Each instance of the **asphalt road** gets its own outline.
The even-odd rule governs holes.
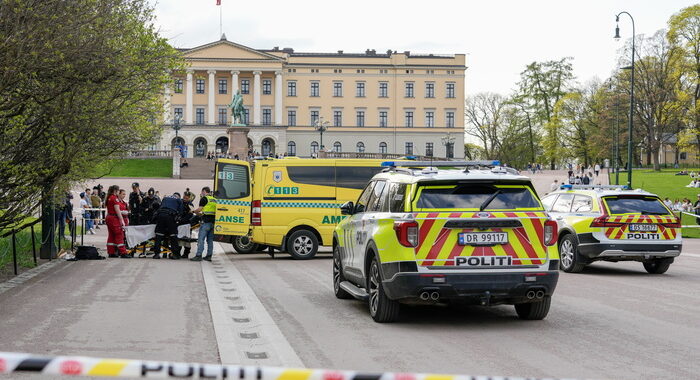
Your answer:
[[[365,304],[354,300],[337,300],[332,293],[330,255],[311,261],[294,261],[285,256],[273,260],[264,255],[228,255],[277,324],[304,364],[309,367],[380,371],[456,373],[480,375],[630,379],[697,378],[700,368],[700,285],[700,244],[687,241],[685,250],[693,255],[678,258],[666,275],[648,275],[640,263],[594,264],[580,274],[562,273],[548,318],[543,321],[519,321],[512,306],[478,307],[405,307],[400,323],[378,324],[371,321]]]

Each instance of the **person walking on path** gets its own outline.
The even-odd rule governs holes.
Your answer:
[[[197,250],[195,256],[189,260],[196,261],[201,261],[204,248],[204,242],[207,241],[207,254],[203,259],[210,262],[213,254],[214,224],[215,220],[216,204],[216,199],[210,195],[211,191],[209,187],[203,187],[201,193],[201,197],[198,208],[194,210],[194,213],[198,215],[202,215],[202,221],[199,228]]]
[[[88,209],[90,208],[90,204],[88,202],[88,195],[84,192],[80,194],[80,206],[83,210],[82,214],[85,222],[84,227],[87,231],[87,233],[91,234],[95,234],[95,231],[93,229],[93,224],[92,213]]]
[[[126,219],[122,214],[119,199],[119,186],[113,185],[108,188],[106,196],[106,205],[107,211],[106,222],[108,230],[107,251],[109,257],[126,257],[127,253],[124,241],[125,236],[123,228],[126,226]]]
[[[598,177],[601,169],[601,167],[597,162],[594,167],[595,176]]]

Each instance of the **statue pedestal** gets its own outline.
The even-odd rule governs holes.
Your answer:
[[[240,124],[232,124],[227,130],[228,135],[229,139],[229,150],[231,157],[235,157],[236,153],[238,155],[240,160],[246,160],[248,153],[248,140],[247,135],[250,129],[246,125]]]

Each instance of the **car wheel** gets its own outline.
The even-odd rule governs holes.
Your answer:
[[[578,242],[574,235],[570,234],[566,234],[559,243],[560,267],[564,272],[575,273],[581,272],[585,266],[585,263],[581,263],[577,251]]]
[[[667,271],[674,260],[673,258],[666,258],[662,259],[655,259],[642,263],[646,271],[651,274],[662,274]]]
[[[379,323],[392,322],[398,319],[400,312],[400,304],[396,301],[389,299],[386,295],[383,288],[380,268],[378,259],[375,254],[370,265],[367,282],[367,288],[369,295],[369,308],[370,314],[374,321]]]
[[[551,303],[551,296],[545,296],[541,301],[517,304],[514,305],[517,314],[520,319],[527,320],[540,320],[544,319],[547,315],[549,311]]]
[[[287,241],[287,250],[294,259],[310,259],[314,257],[318,250],[318,239],[313,232],[306,230],[298,230],[290,235]]]
[[[341,299],[349,299],[353,297],[350,294],[341,288],[339,284],[346,280],[345,279],[342,272],[342,265],[340,256],[339,247],[336,245],[333,250],[333,285],[334,291],[336,298]]]
[[[232,243],[234,249],[237,253],[242,254],[248,254],[259,250],[259,244],[253,243],[252,239],[248,236],[235,236]]]

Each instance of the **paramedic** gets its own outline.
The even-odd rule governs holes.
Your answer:
[[[155,252],[154,259],[160,259],[160,249],[164,238],[168,239],[171,252],[170,258],[176,260],[180,258],[177,231],[177,220],[183,211],[184,205],[179,193],[176,192],[171,196],[164,197],[158,210],[155,217],[156,223],[155,233],[156,233],[154,250]]]

